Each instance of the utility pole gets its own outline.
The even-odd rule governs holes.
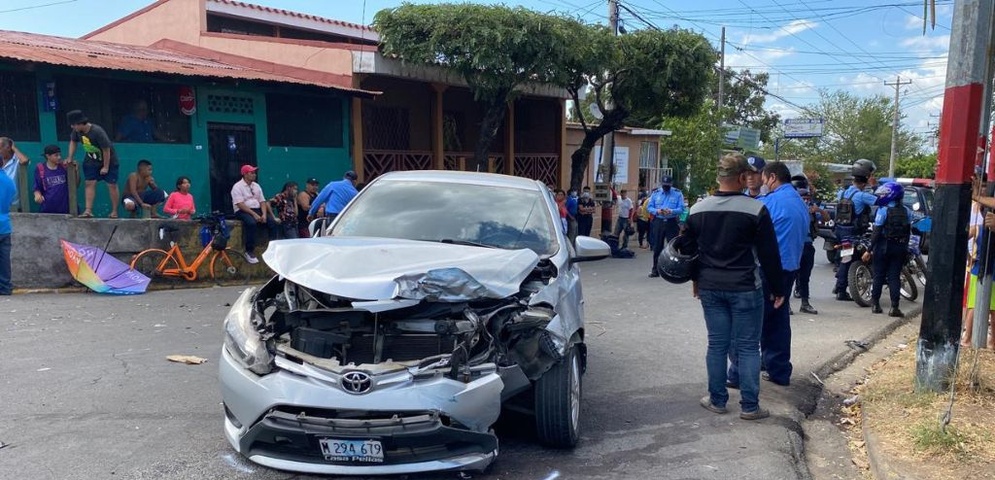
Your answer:
[[[720,46],[720,57],[719,78],[719,82],[716,109],[716,117],[719,128],[721,130],[723,120],[722,111],[724,100],[725,66],[725,46],[726,30],[724,25],[721,29]],[[722,155],[722,146],[720,142],[718,149],[718,158],[721,159]]]
[[[980,137],[986,134],[981,125],[982,105],[991,101],[990,94],[985,96],[986,84],[991,82],[991,72],[987,71],[989,50],[992,43],[993,2],[989,0],[955,0],[940,132],[931,249],[920,331],[916,347],[916,368],[915,389],[919,392],[942,392],[949,387],[958,355],[962,308],[959,299],[963,297],[968,219],[971,201],[971,179],[974,171]]]
[[[613,172],[614,168],[614,148],[615,144],[614,137],[615,133],[613,129],[605,138],[602,143],[602,163],[601,168],[603,181],[608,184],[609,189],[611,189],[614,178]],[[609,197],[607,201],[602,201],[601,224],[601,232],[612,232],[613,212],[613,198],[609,192]],[[613,35],[618,36],[618,18],[619,9],[617,0],[608,0],[609,18],[610,29]]]
[[[893,127],[891,145],[889,168],[889,178],[895,178],[895,166],[897,151],[897,138],[900,116],[900,86],[913,83],[911,79],[903,82],[899,75],[894,83],[884,82],[885,86],[895,86],[894,110]]]

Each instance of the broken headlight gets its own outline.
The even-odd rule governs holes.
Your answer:
[[[234,303],[224,321],[225,341],[225,346],[227,350],[242,366],[259,375],[264,375],[271,372],[273,359],[259,333],[255,328],[253,319],[262,321],[259,313],[254,309],[252,299],[255,289],[246,289]]]

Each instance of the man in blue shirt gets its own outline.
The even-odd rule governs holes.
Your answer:
[[[575,239],[578,233],[578,225],[579,201],[577,191],[571,190],[568,195],[566,201],[566,206],[568,213],[568,238],[572,241]]]
[[[839,242],[863,235],[869,225],[869,214],[877,198],[872,194],[864,191],[876,167],[871,161],[864,159],[856,160],[851,170],[853,177],[853,183],[839,195],[837,204],[839,207],[841,199],[848,199],[853,205],[852,220],[848,222],[840,216],[841,208],[837,207],[837,214],[836,225],[834,233]],[[844,263],[840,262],[837,269],[835,286],[833,292],[840,301],[853,301],[847,290],[848,286],[848,273],[852,262]]]
[[[649,278],[660,277],[657,268],[657,260],[666,243],[678,235],[679,231],[679,219],[684,209],[684,197],[680,190],[672,188],[673,178],[669,176],[662,176],[661,181],[661,189],[653,191],[647,207],[648,212],[652,218],[651,223],[651,233],[653,249],[653,266]]]
[[[790,359],[791,345],[790,306],[787,297],[781,307],[774,307],[773,292],[781,291],[790,292],[793,281],[799,270],[806,237],[809,232],[809,213],[807,207],[792,184],[790,171],[783,162],[766,163],[763,172],[763,183],[769,193],[758,198],[766,207],[772,219],[781,261],[783,288],[779,289],[764,281],[765,299],[764,318],[760,342],[762,361],[766,368],[763,378],[773,383],[785,386],[789,384],[792,371]],[[738,384],[738,365],[734,362],[730,367],[729,382]]]
[[[325,215],[328,220],[334,219],[358,192],[355,186],[358,179],[356,172],[350,170],[345,173],[343,179],[338,181],[332,181],[324,187],[312,203],[307,216],[312,219],[323,204],[325,207]]]
[[[16,190],[14,182],[7,175],[0,175],[0,295],[11,295],[12,291],[11,274],[12,225],[10,219],[10,210],[11,204],[16,196]]]

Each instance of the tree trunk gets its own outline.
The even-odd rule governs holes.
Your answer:
[[[480,128],[480,136],[475,148],[473,161],[468,163],[466,167],[468,171],[488,171],[490,148],[505,118],[508,108],[506,95],[499,95],[498,99],[486,103],[486,107]],[[508,159],[505,161],[512,161],[515,159]]]
[[[586,130],[584,138],[580,146],[571,154],[571,173],[569,189],[580,192],[584,182],[586,169],[589,163],[590,154],[597,142],[605,135],[621,127],[628,113],[619,108],[617,108],[608,112],[601,123],[592,126]]]

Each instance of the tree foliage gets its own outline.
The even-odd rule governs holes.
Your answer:
[[[598,123],[587,122],[583,115],[578,116],[586,133],[579,148],[572,154],[570,189],[580,189],[591,150],[604,135],[620,128],[631,118],[637,125],[655,118],[683,118],[692,116],[698,112],[708,94],[717,53],[704,37],[691,31],[675,28],[667,30],[641,30],[614,37],[602,27],[589,26],[575,32],[580,43],[591,46],[581,49],[565,63],[565,85],[577,106],[581,105],[580,92],[587,88],[603,117]]]
[[[824,161],[836,163],[850,163],[859,158],[866,158],[875,162],[879,168],[886,171],[890,158],[893,113],[893,101],[886,96],[858,97],[852,93],[840,90],[831,92],[823,90],[817,103],[809,107],[813,117],[825,118],[824,134],[821,138],[798,141],[784,142],[780,158],[820,158]],[[897,159],[912,157],[919,153],[923,140],[906,126],[900,124],[896,141]]]
[[[900,177],[929,178],[934,178],[937,164],[937,156],[935,152],[933,153],[920,153],[897,160],[895,174]]]
[[[684,118],[672,117],[665,120],[662,125],[673,133],[663,139],[660,148],[668,154],[676,185],[683,190],[687,198],[692,199],[709,191],[715,184],[718,155],[718,147],[722,142],[723,133],[719,127],[712,105],[710,101],[693,116]]]
[[[751,73],[748,69],[740,71],[726,69],[723,105],[723,120],[731,124],[755,129],[760,131],[760,140],[765,143],[770,143],[772,135],[780,121],[779,114],[764,109],[766,97],[765,91],[769,78],[769,73],[765,72],[757,73]],[[716,81],[716,94],[718,81]]]
[[[480,139],[475,148],[475,161],[478,166],[485,163],[489,149],[505,117],[508,102],[516,96],[516,89],[529,82],[563,85],[570,77],[564,74],[563,66],[581,62],[571,41],[576,37],[575,30],[585,31],[590,28],[574,19],[540,13],[521,8],[464,3],[424,5],[407,4],[382,10],[375,15],[373,25],[380,35],[380,49],[383,54],[406,62],[435,65],[451,69],[462,76],[477,100],[484,108]]]

